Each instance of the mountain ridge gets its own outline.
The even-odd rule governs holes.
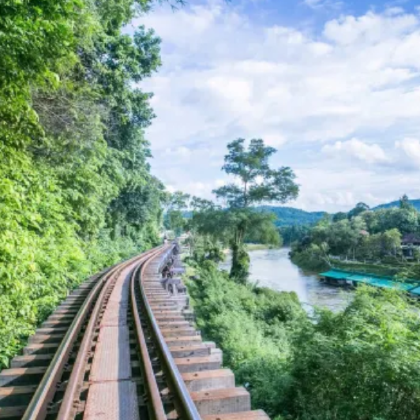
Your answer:
[[[266,205],[257,207],[261,211],[274,213],[278,219],[274,223],[279,227],[286,226],[305,225],[314,224],[324,216],[327,212],[323,211],[313,212],[308,212],[304,210],[291,207],[281,206],[270,206]]]
[[[329,213],[325,211],[318,211],[310,212],[296,208],[284,206],[270,206],[267,205],[256,207],[260,210],[274,213],[278,219],[274,222],[278,227],[289,226],[308,225],[313,224],[320,220],[324,215]],[[387,209],[385,208],[399,207],[399,199],[391,202],[382,204],[371,208],[372,210]],[[420,211],[420,199],[410,199],[409,202],[415,207],[417,211]]]
[[[388,202],[390,203],[381,204],[377,206],[372,208],[372,210],[376,210],[386,208],[399,207],[399,200],[394,200],[396,201]],[[409,199],[410,204],[411,204],[415,207],[417,211],[420,211],[420,199]]]

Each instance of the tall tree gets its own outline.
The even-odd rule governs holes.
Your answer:
[[[412,204],[411,204],[409,199],[407,195],[405,193],[399,200],[399,205],[400,209],[407,209],[405,210],[411,209],[413,208]]]
[[[165,204],[165,227],[170,230],[174,231],[176,235],[180,235],[184,229],[186,225],[186,220],[184,214],[188,207],[190,199],[190,195],[184,193],[180,191],[175,191],[177,192],[167,194]]]
[[[338,222],[338,221],[347,219],[347,213],[343,212],[338,212],[333,215],[332,221],[334,222]]]
[[[289,200],[298,197],[299,188],[295,181],[295,173],[288,167],[281,167],[273,170],[269,165],[269,159],[277,150],[265,145],[263,139],[252,139],[246,149],[245,140],[240,138],[228,144],[228,153],[225,157],[225,163],[222,169],[229,175],[233,175],[236,181],[213,191],[217,198],[225,202],[232,216],[233,233],[230,242],[232,253],[232,260],[231,277],[243,281],[248,277],[249,257],[244,246],[246,235],[252,234],[252,231],[262,226],[267,227],[267,220],[270,216],[259,213],[252,206],[266,202],[283,204]]]
[[[368,205],[362,202],[359,202],[355,207],[355,208],[351,210],[348,214],[348,218],[351,219],[351,218],[359,215],[364,212],[369,210],[370,209]]]

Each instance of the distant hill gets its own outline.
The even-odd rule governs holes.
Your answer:
[[[323,217],[326,212],[307,212],[303,210],[289,207],[271,206],[259,206],[255,208],[262,211],[274,213],[278,217],[274,224],[279,227],[288,226],[292,226],[309,225],[314,224]],[[188,219],[192,217],[192,211],[184,211],[182,216]]]
[[[399,207],[399,200],[388,203],[379,205],[373,208],[373,210],[396,207]],[[410,198],[409,202],[419,211],[420,211],[420,199],[415,199],[411,200]]]
[[[318,211],[320,212],[309,212],[299,209],[289,207],[271,206],[260,206],[258,209],[276,214],[277,218],[275,224],[280,227],[286,226],[309,225],[314,224],[321,219],[326,212]],[[386,208],[399,207],[399,200],[397,200],[392,202],[379,205],[371,209],[376,210]],[[408,200],[420,212],[420,199]]]
[[[280,227],[285,226],[302,225],[306,225],[313,224],[320,220],[326,212],[307,212],[303,210],[289,207],[271,206],[261,206],[257,208],[263,211],[265,211],[274,213],[277,217],[275,224]]]
[[[257,209],[268,212],[272,212],[277,216],[277,220],[275,222],[276,226],[280,227],[289,226],[312,225],[319,221],[327,212],[320,211],[316,212],[308,212],[297,208],[277,206],[259,206]],[[388,203],[379,205],[371,209],[374,210],[385,208],[399,207],[399,200]],[[412,205],[420,212],[420,199],[412,199],[414,200],[409,200]],[[192,212],[184,212],[184,217],[188,218],[191,217]]]

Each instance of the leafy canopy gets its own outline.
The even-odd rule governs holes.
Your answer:
[[[289,167],[282,167],[278,169],[272,169],[269,164],[269,158],[277,151],[273,148],[265,145],[263,139],[252,139],[246,149],[244,139],[238,139],[228,144],[228,150],[222,170],[236,178],[236,182],[231,183],[213,191],[218,199],[222,199],[227,204],[227,208],[216,205],[206,200],[192,198],[191,205],[194,211],[190,226],[197,233],[209,236],[214,240],[218,240],[229,246],[232,252],[232,264],[230,276],[240,283],[246,282],[248,276],[249,262],[249,257],[244,246],[245,241],[279,245],[281,241],[278,231],[274,224],[275,215],[269,213],[256,210],[253,205],[264,202],[272,202],[283,203],[298,196],[299,187],[295,182],[295,175]]]
[[[149,101],[151,95],[135,85],[156,71],[160,64],[160,40],[152,31],[140,26],[132,37],[122,33],[122,29],[137,13],[147,11],[153,0],[5,0],[1,2],[0,23],[0,232],[0,366],[4,366],[23,344],[25,339],[67,293],[91,273],[157,243],[162,217],[163,184],[150,174],[150,150],[144,131],[154,117]]]
[[[238,139],[228,144],[229,153],[225,157],[225,163],[222,168],[227,174],[235,176],[238,183],[231,183],[213,191],[217,197],[226,201],[230,208],[246,208],[254,204],[270,201],[280,203],[284,203],[289,200],[297,197],[299,190],[298,185],[294,182],[295,176],[292,170],[288,167],[282,167],[275,170],[270,168],[268,161],[271,156],[276,152],[276,149],[265,145],[263,139],[252,139],[247,150],[245,147],[245,139]]]

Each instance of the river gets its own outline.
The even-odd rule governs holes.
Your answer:
[[[258,282],[258,285],[281,291],[296,292],[301,302],[306,306],[310,307],[315,305],[326,307],[334,311],[344,308],[348,303],[351,298],[353,292],[336,287],[327,285],[320,282],[316,274],[305,272],[293,263],[288,256],[290,248],[282,248],[280,249],[254,250],[249,252],[251,261],[250,276],[250,280],[254,282]],[[227,269],[230,265],[230,257],[222,264],[222,268]]]

